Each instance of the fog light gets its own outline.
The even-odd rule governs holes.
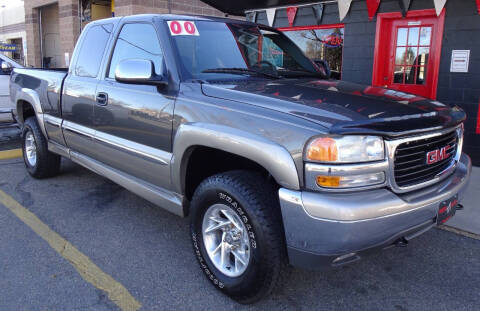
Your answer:
[[[349,188],[370,186],[385,183],[385,176],[384,172],[377,172],[379,173],[364,174],[360,175],[344,176],[328,176],[320,175],[316,177],[316,181],[318,186],[326,188]]]

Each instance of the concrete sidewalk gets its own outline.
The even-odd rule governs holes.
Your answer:
[[[462,203],[464,207],[464,209],[460,211],[457,211],[456,215],[450,220],[446,222],[445,226],[451,227],[475,234],[480,236],[480,167],[473,167],[470,184],[465,195],[465,197]]]

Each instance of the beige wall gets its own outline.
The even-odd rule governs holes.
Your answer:
[[[4,1],[0,3],[5,7],[0,8],[0,41],[2,42],[11,43],[11,40],[16,39],[22,43],[23,46],[26,42],[25,19],[24,9],[23,2],[8,2]],[[8,57],[13,57],[13,53],[8,52],[4,52]],[[24,47],[20,46],[19,48],[24,50]]]

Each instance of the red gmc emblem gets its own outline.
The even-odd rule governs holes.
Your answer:
[[[445,159],[448,157],[447,151],[451,148],[450,147],[449,145],[446,146],[441,148],[433,151],[428,152],[426,157],[426,161],[428,165],[430,165],[436,163]]]

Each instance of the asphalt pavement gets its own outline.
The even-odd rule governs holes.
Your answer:
[[[411,241],[407,248],[392,248],[366,258],[352,265],[325,272],[316,272],[292,269],[284,284],[270,298],[250,306],[242,306],[225,297],[213,287],[200,270],[192,251],[188,231],[188,220],[177,217],[153,205],[111,182],[67,160],[63,160],[61,174],[57,177],[45,180],[36,180],[27,175],[21,159],[0,161],[0,190],[9,195],[50,228],[68,241],[107,274],[123,285],[142,306],[142,310],[161,310],[170,309],[193,310],[231,309],[290,310],[477,310],[480,303],[480,241],[442,230],[434,229]],[[70,262],[53,250],[51,246],[9,210],[0,204],[0,310],[114,310],[118,308],[108,297],[107,293],[86,281]]]

